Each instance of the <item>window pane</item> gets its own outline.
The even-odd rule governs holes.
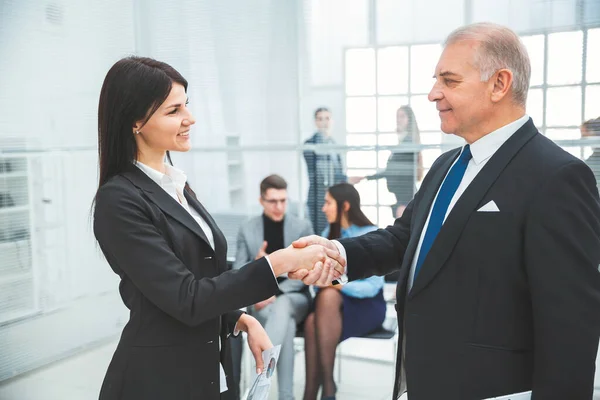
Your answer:
[[[346,159],[348,168],[376,168],[376,163],[377,163],[375,151],[348,151]]]
[[[376,205],[377,189],[377,180],[363,180],[356,184],[355,187],[359,193],[361,198],[361,204],[366,205]]]
[[[573,32],[565,32],[549,34],[548,37],[548,84],[569,84],[582,82],[582,62],[583,40],[583,34],[580,30]]]
[[[382,169],[386,167],[388,159],[389,159],[391,152],[390,150],[380,150],[378,156],[378,168]]]
[[[443,133],[437,132],[421,132],[420,135],[421,144],[441,144],[442,138]]]
[[[398,144],[398,135],[395,133],[390,133],[386,134],[379,134],[379,145],[384,146],[394,146]]]
[[[537,127],[543,125],[543,89],[531,89],[528,93],[526,110],[528,115],[532,118]]]
[[[426,95],[421,95],[417,96],[411,96],[410,103],[416,118],[418,127],[421,131],[426,130],[439,130],[441,124],[438,112],[435,103],[429,101]]]
[[[435,68],[442,51],[441,45],[437,44],[430,45],[416,45],[411,47],[411,68],[410,72],[411,76],[411,93],[428,93],[431,89],[434,82],[432,77],[435,72]]]
[[[377,86],[379,94],[403,94],[408,92],[408,47],[389,47],[378,50],[377,73]]]
[[[348,134],[346,137],[346,144],[349,146],[376,146],[376,134]]]
[[[423,165],[424,168],[429,169],[433,163],[441,154],[441,150],[439,149],[427,149],[422,151],[422,155]]]
[[[373,206],[362,206],[361,209],[363,212],[367,217],[373,224],[378,225],[378,221],[377,216],[378,218],[377,211],[377,207]],[[361,196],[361,202],[363,197],[362,193],[358,192]]]
[[[581,134],[579,129],[549,129],[545,132],[547,137],[554,141],[561,140],[576,140],[581,138]],[[583,147],[579,146],[567,146],[561,145],[562,148],[575,156],[579,158],[583,158]]]
[[[378,100],[378,132],[388,132],[396,130],[396,111],[400,106],[408,104],[408,98],[404,96],[396,96],[392,97],[380,97]]]
[[[547,92],[547,101],[546,124],[548,126],[560,126],[579,125],[581,122],[581,87],[564,87],[560,88],[549,88]]]
[[[588,30],[587,49],[587,55],[586,78],[587,82],[600,82],[600,28],[598,29],[592,29]]]
[[[345,76],[346,86],[346,95],[371,95],[375,93],[375,53],[374,49],[351,49],[346,52]]]
[[[391,207],[387,206],[382,206],[384,207],[379,207],[379,220],[377,225],[382,228],[384,228],[388,226],[393,224],[395,220],[394,216],[392,215],[392,211]]]
[[[530,86],[543,85],[544,54],[544,35],[536,35],[534,36],[526,36],[521,38],[527,49],[531,63],[531,73]]]
[[[586,88],[585,120],[596,118],[600,117],[600,85],[591,85]]]
[[[382,180],[378,180],[379,200],[379,204],[384,205],[392,205],[396,203],[396,198],[394,194],[390,193],[387,189],[387,184],[386,179],[380,179]]]
[[[346,98],[346,128],[348,132],[375,132],[376,128],[376,105],[374,97],[360,97],[356,98]]]

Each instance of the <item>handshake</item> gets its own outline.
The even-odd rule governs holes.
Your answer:
[[[340,278],[345,272],[346,261],[341,255],[337,247],[332,241],[316,235],[312,235],[295,240],[290,247],[276,251],[269,255],[269,259],[273,268],[275,275],[279,276],[287,274],[288,278],[293,279],[302,280],[306,285],[329,286],[336,279]]]

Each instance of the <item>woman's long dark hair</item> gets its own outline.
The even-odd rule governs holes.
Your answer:
[[[398,111],[402,110],[406,115],[408,120],[406,132],[411,135],[407,135],[406,139],[410,140],[413,144],[414,143],[420,144],[420,133],[416,119],[415,115],[411,107],[407,105],[402,105],[398,110]]]
[[[170,93],[173,83],[181,84],[187,92],[188,83],[181,74],[168,64],[149,58],[132,56],[121,59],[111,67],[106,76],[100,94],[98,113],[99,188],[112,177],[127,170],[137,158],[138,150],[133,131],[134,124],[141,120],[143,126],[166,99]],[[167,152],[167,157],[170,162],[170,156]]]
[[[336,239],[341,237],[341,222],[345,202],[348,202],[350,206],[347,217],[349,223],[359,226],[365,226],[374,225],[362,211],[360,207],[360,195],[353,185],[346,183],[340,183],[329,187],[328,192],[336,202],[337,206],[337,214],[336,221],[330,224],[330,229],[328,239]]]

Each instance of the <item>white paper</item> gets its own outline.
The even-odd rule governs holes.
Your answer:
[[[247,397],[246,400],[268,400],[271,384],[271,379],[276,367],[281,347],[281,345],[277,345],[270,349],[263,351],[262,356],[265,367],[263,372],[259,376],[253,371],[253,382]]]
[[[487,399],[484,400],[529,400],[531,399],[532,391],[526,391],[528,392],[523,392],[506,395],[501,396]]]

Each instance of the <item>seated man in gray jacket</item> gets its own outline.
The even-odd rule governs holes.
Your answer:
[[[314,233],[309,220],[303,220],[286,213],[287,203],[287,183],[280,175],[270,175],[260,183],[260,202],[264,210],[262,215],[252,218],[240,227],[237,240],[237,250],[234,268],[239,268],[251,261],[290,245],[294,240]],[[275,296],[249,307],[249,312],[261,322],[274,345],[282,344],[277,368],[279,395],[279,400],[293,399],[293,381],[294,351],[293,342],[296,332],[296,325],[304,320],[307,315],[311,299],[308,287],[301,282],[281,276],[277,278],[279,285],[279,293]]]

